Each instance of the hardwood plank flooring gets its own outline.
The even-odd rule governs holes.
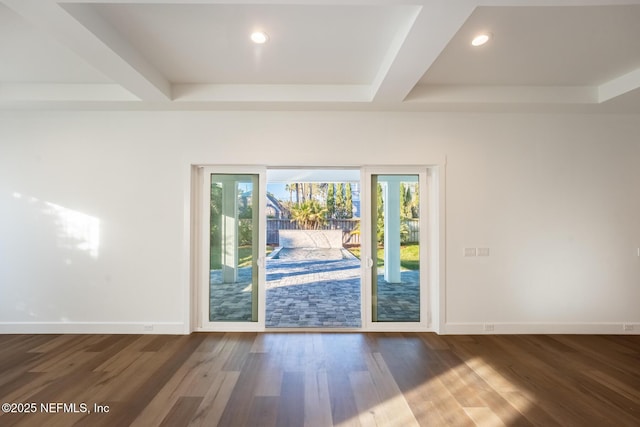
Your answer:
[[[430,333],[302,333],[198,333],[187,336],[118,335],[0,335],[0,404],[14,404],[0,413],[0,426],[265,426],[323,427],[330,426],[591,426],[640,427],[640,336],[530,335],[498,336],[440,336]]]

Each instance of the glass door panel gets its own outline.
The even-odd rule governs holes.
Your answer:
[[[259,266],[258,262],[260,258],[259,219],[260,203],[259,174],[225,174],[209,173],[208,178],[209,203],[208,210],[208,263],[209,277],[207,289],[207,322],[258,322],[259,318],[258,300]]]
[[[420,255],[420,183],[419,175],[375,174],[371,176],[371,253],[372,265],[371,284],[372,322],[421,322]]]

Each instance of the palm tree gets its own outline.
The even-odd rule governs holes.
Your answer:
[[[293,186],[295,189],[296,200],[296,204],[299,204],[300,202],[299,189],[299,185],[298,183],[294,183]]]
[[[291,184],[285,184],[285,191],[289,192],[290,198],[289,202],[290,204],[292,203],[292,199],[293,187]]]
[[[301,229],[311,230],[312,229],[318,229],[325,224],[326,220],[327,209],[321,206],[319,202],[314,200],[308,200],[303,203],[298,205],[291,209],[291,222],[295,221]]]

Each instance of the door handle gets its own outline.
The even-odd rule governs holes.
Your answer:
[[[367,256],[366,262],[367,268],[372,268],[373,266],[373,262],[372,258],[368,257]]]

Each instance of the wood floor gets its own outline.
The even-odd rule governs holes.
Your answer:
[[[438,336],[433,334],[325,333],[204,333],[187,336],[119,335],[0,335],[0,403],[13,403],[8,409],[24,413],[0,413],[0,426],[180,426],[184,425],[221,426],[475,426],[640,426],[640,336]]]

